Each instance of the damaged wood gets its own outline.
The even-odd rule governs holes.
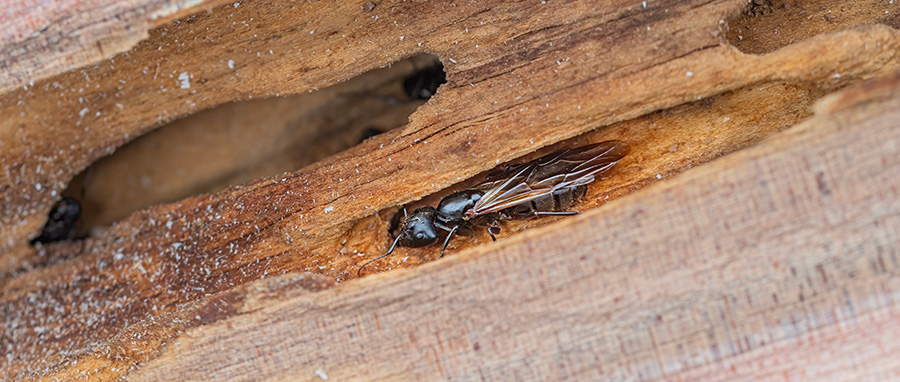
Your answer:
[[[894,356],[900,345],[896,316],[900,311],[893,297],[900,289],[899,206],[900,173],[900,76],[894,74],[890,91],[830,114],[822,114],[754,146],[583,215],[402,273],[368,278],[327,291],[277,299],[261,309],[188,330],[159,357],[128,376],[135,382],[163,378],[237,380],[312,380],[321,375],[340,380],[412,380],[505,379],[512,375],[525,380],[593,380],[597,379],[692,380],[754,379],[772,375],[823,380],[888,379],[900,370]]]
[[[304,200],[288,201],[291,210],[307,217],[291,223],[309,233],[329,225],[369,216],[373,211],[413,200],[536,149],[607,124],[754,83],[776,80],[792,82],[825,82],[817,88],[835,87],[891,68],[895,33],[887,27],[863,27],[763,56],[745,56],[722,43],[721,24],[729,12],[737,12],[739,2],[681,3],[661,8],[634,9],[611,3],[592,11],[603,15],[573,24],[564,24],[565,17],[552,9],[526,10],[516,20],[533,20],[532,24],[503,19],[487,22],[479,4],[459,8],[460,15],[473,14],[469,28],[444,27],[427,36],[407,33],[399,44],[377,28],[364,35],[392,48],[363,43],[355,29],[385,27],[371,20],[379,9],[405,21],[397,23],[414,29],[427,21],[441,26],[446,13],[381,6],[361,19],[356,7],[337,16],[319,8],[321,22],[332,26],[326,38],[314,38],[316,28],[304,20],[302,30],[290,21],[258,25],[257,36],[281,36],[265,40],[267,50],[257,50],[258,37],[235,41],[227,55],[216,41],[193,40],[193,30],[211,28],[210,35],[233,36],[235,27],[218,21],[240,19],[239,11],[281,15],[296,13],[295,5],[268,4],[260,7],[218,8],[218,12],[157,30],[158,34],[128,53],[91,69],[90,94],[68,95],[86,87],[84,72],[69,73],[30,89],[6,94],[0,111],[14,118],[4,121],[4,142],[27,142],[4,149],[3,160],[11,171],[0,175],[4,187],[0,234],[8,239],[0,245],[20,248],[40,229],[47,211],[70,178],[91,162],[162,121],[226,101],[296,93],[324,86],[423,50],[434,51],[444,62],[450,80],[438,96],[410,117],[410,124],[400,135],[383,137],[384,148],[349,150],[329,164],[306,170],[302,184],[291,185]],[[46,152],[40,167],[25,165],[25,153]],[[406,185],[394,195],[383,192],[405,184],[403,179],[433,179],[432,183]],[[356,46],[345,54],[323,54],[337,49],[356,35]],[[181,88],[181,67],[190,67],[187,90]],[[453,36],[466,39],[470,44],[439,44]],[[497,5],[495,14],[510,14],[512,5]],[[195,50],[205,51],[209,60],[197,63]],[[440,137],[441,152],[425,147]],[[533,29],[541,32],[507,36],[502,34]],[[368,163],[367,171],[357,175],[355,164]],[[824,51],[834,43],[847,44],[845,49]],[[331,186],[335,179],[349,179],[353,183]],[[162,75],[156,75],[156,63],[162,63]],[[229,59],[237,63],[234,70],[228,67]],[[425,151],[438,162],[419,155]],[[497,151],[494,142],[507,142]],[[836,69],[841,72],[841,78],[832,78]],[[314,208],[303,203],[316,199]],[[29,109],[25,116],[13,111]],[[507,44],[491,43],[510,38]]]
[[[32,1],[9,1],[4,3],[4,16],[1,20],[0,44],[3,48],[0,58],[0,94],[19,87],[27,89],[42,80],[71,70],[102,61],[112,55],[126,52],[139,42],[147,38],[149,30],[182,17],[226,2],[222,0],[131,0],[111,2],[90,0],[60,0],[38,6]]]
[[[729,45],[728,19],[739,14],[745,1],[682,1],[661,4],[617,1],[559,4],[534,2],[440,3],[381,2],[366,10],[357,3],[321,4],[284,2],[226,4],[154,30],[132,50],[91,66],[42,80],[0,96],[0,203],[0,269],[3,273],[0,308],[6,329],[1,343],[15,356],[0,361],[4,371],[26,379],[81,376],[118,377],[147,362],[139,377],[151,378],[170,363],[188,377],[197,370],[178,361],[182,331],[227,330],[247,290],[275,275],[314,272],[323,285],[352,278],[359,264],[386,249],[389,222],[399,206],[411,202],[430,203],[494,166],[565,145],[609,139],[628,141],[635,149],[610,176],[594,185],[580,209],[590,210],[686,170],[755,143],[810,116],[809,106],[819,97],[838,88],[900,68],[900,34],[889,26],[858,22],[859,26],[814,36],[753,56]],[[408,125],[294,172],[138,211],[101,234],[83,241],[31,248],[27,241],[38,234],[48,209],[75,174],[123,144],[171,120],[226,102],[303,93],[327,86],[424,51],[435,53],[445,65],[449,82],[410,117]],[[424,297],[447,283],[435,270],[480,267],[486,272],[503,272],[513,257],[543,270],[529,232],[512,234],[553,220],[512,222],[504,228],[503,246],[447,260],[395,283]],[[626,237],[642,230],[621,219],[669,197],[694,208],[705,197],[699,192],[680,194],[671,185],[598,210],[616,211],[610,221],[594,212],[578,220],[567,220],[542,231],[549,243],[572,234],[579,248],[629,244],[598,235],[593,225],[628,228]],[[363,309],[390,309],[397,295],[377,294],[372,282],[393,282],[393,277],[379,277],[299,302],[279,293],[259,310],[309,308],[300,319],[352,320],[318,298]],[[738,180],[714,177],[709,171],[760,170],[736,159],[722,162],[674,184],[698,191],[702,185],[740,187]],[[780,151],[793,139],[815,146],[814,137],[777,139],[736,158],[766,154],[772,166],[785,163]],[[408,250],[371,270],[413,266],[436,258],[434,249]],[[198,306],[219,306],[225,312],[195,325],[181,325]],[[650,257],[673,234],[657,228],[643,250]],[[277,324],[255,315],[253,308],[241,328],[279,329]],[[542,255],[578,266],[578,248],[561,257],[549,249]],[[225,337],[215,334],[198,339],[198,356]],[[401,375],[440,377],[429,365]],[[459,252],[485,239],[457,240],[450,249]],[[156,339],[124,350],[129,335]],[[791,192],[790,176],[765,172]],[[428,365],[444,364],[444,350],[423,361]],[[292,376],[294,371],[273,367],[271,378]],[[491,288],[476,276],[466,288]],[[382,375],[384,361],[373,360],[373,375]],[[784,213],[811,218],[811,211],[794,209]],[[334,372],[330,375],[354,377],[355,368]],[[199,370],[222,370],[212,359]],[[366,323],[353,328],[363,335],[373,329]],[[331,336],[324,328],[308,335]],[[303,368],[296,376],[315,376]],[[688,213],[679,207],[666,214]],[[465,265],[466,259],[488,262]],[[808,122],[801,131],[812,134]]]
[[[428,55],[420,55],[385,68],[374,70],[345,82],[311,93],[230,103],[177,120],[131,142],[86,169],[80,186],[74,181],[68,188],[82,203],[85,210],[83,220],[87,233],[94,227],[106,227],[138,210],[159,203],[177,201],[186,197],[206,192],[214,192],[267,176],[291,172],[356,145],[369,130],[384,132],[405,125],[410,114],[426,101],[409,99],[402,87],[403,79],[434,63],[435,57]]]

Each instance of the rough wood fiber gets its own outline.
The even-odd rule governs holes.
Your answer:
[[[27,239],[37,234],[56,195],[75,173],[131,138],[164,121],[226,101],[300,92],[328,85],[423,50],[435,52],[446,64],[450,82],[435,99],[413,115],[403,133],[382,138],[383,149],[359,148],[291,178],[282,186],[296,191],[284,201],[284,211],[294,217],[287,224],[304,230],[307,242],[334,226],[436,191],[490,167],[599,126],[746,85],[773,80],[816,84],[817,88],[830,88],[879,73],[895,65],[897,33],[886,27],[864,27],[818,38],[762,57],[743,55],[725,44],[720,28],[727,14],[737,12],[742,1],[685,1],[641,7],[637,2],[567,3],[565,13],[555,4],[471,3],[442,5],[446,10],[417,3],[381,4],[368,14],[348,2],[329,7],[290,3],[242,3],[242,7],[223,6],[206,15],[189,17],[176,25],[162,28],[132,51],[86,69],[43,81],[28,90],[16,90],[0,98],[0,113],[13,117],[0,122],[1,159],[7,171],[0,173],[0,196],[7,208],[0,212],[0,245],[22,252]],[[430,183],[410,184],[403,179],[432,179]],[[183,72],[191,88],[180,89]],[[365,172],[355,173],[360,162],[368,164]],[[350,180],[337,187],[333,180]],[[188,236],[203,235],[193,229]]]
[[[175,121],[122,147],[113,155],[102,159],[86,170],[84,193],[77,185],[68,187],[73,196],[80,198],[85,209],[84,222],[86,227],[107,226],[137,210],[156,204],[175,201],[204,192],[213,192],[260,178],[293,171],[358,144],[366,129],[386,131],[406,125],[410,114],[425,101],[410,100],[403,91],[402,80],[418,69],[433,63],[433,56],[423,55],[395,64],[390,68],[374,70],[348,81],[311,93],[225,104]]]
[[[389,68],[372,71],[346,82],[311,93],[225,104],[176,121],[117,150],[115,154],[90,167],[86,187],[76,178],[69,186],[67,195],[80,199],[85,210],[82,228],[86,232],[97,226],[106,226],[138,210],[157,203],[175,201],[195,194],[218,191],[228,186],[297,169],[359,143],[360,131],[372,127],[384,132],[406,124],[409,113],[422,102],[405,102],[400,81],[391,82],[394,76],[428,65],[428,57],[417,56],[417,66],[403,60]],[[836,5],[823,1],[775,4],[771,2],[746,7],[740,15],[727,20],[728,40],[743,52],[766,53],[817,34],[878,22],[897,27],[896,15],[886,12],[896,7],[873,0]],[[795,104],[799,110],[805,108],[815,97],[791,98],[789,93],[781,97],[785,104]],[[774,95],[759,97],[764,104]],[[794,124],[796,120],[784,121],[784,125]]]
[[[13,0],[4,2],[0,16],[0,44],[3,48],[0,58],[0,94],[17,87],[29,88],[39,81],[58,74],[106,59],[110,56],[127,51],[140,41],[146,39],[150,29],[181,17],[226,2],[222,0],[132,0],[120,1],[86,0]]]
[[[1,303],[5,329],[2,344],[13,357],[0,361],[5,372],[24,377],[61,377],[97,371],[99,376],[117,376],[158,355],[161,345],[184,329],[215,323],[233,309],[225,295],[238,300],[247,291],[235,287],[268,275],[301,270],[318,271],[332,280],[350,275],[361,261],[383,249],[391,208],[444,188],[495,165],[612,122],[625,121],[609,129],[590,132],[589,137],[633,137],[642,146],[617,173],[592,192],[614,198],[655,180],[748,144],[807,115],[796,99],[813,99],[820,93],[897,67],[897,32],[885,26],[868,26],[816,37],[763,56],[745,56],[723,43],[721,20],[744,2],[679,1],[642,7],[628,2],[536,3],[447,4],[443,10],[424,4],[380,2],[370,14],[347,2],[328,9],[307,4],[244,2],[236,9],[231,4],[154,31],[149,39],[130,52],[81,71],[58,76],[3,96],[0,114],[15,118],[0,120],[0,201],[0,244],[16,249],[3,255],[5,275]],[[333,83],[422,50],[435,50],[447,65],[450,83],[411,119],[405,131],[388,135],[294,174],[138,212],[97,239],[35,251],[26,246],[28,236],[36,234],[54,196],[76,172],[106,152],[166,120],[229,100],[301,92]],[[630,117],[737,88],[716,99],[634,120]],[[434,257],[435,252],[412,252],[408,266]],[[773,97],[757,106],[752,95],[757,91]],[[188,73],[189,89],[181,89],[180,73]],[[210,308],[190,316],[194,303]],[[155,338],[137,346],[137,338]]]
[[[581,216],[517,236],[502,245],[488,245],[402,273],[368,278],[327,291],[273,301],[253,311],[234,313],[229,318],[189,330],[154,360],[128,376],[137,382],[162,378],[240,380],[316,380],[324,376],[337,380],[695,380],[714,381],[799,379],[849,381],[893,379],[900,371],[898,330],[900,271],[900,140],[900,74],[884,79],[894,84],[883,101],[860,103],[831,114],[819,115],[762,143]]]
[[[38,231],[46,211],[70,176],[129,138],[145,132],[148,127],[203,108],[231,100],[302,92],[332,84],[424,49],[441,53],[458,91],[464,89],[467,97],[450,96],[423,115],[454,115],[475,117],[529,105],[521,100],[535,104],[546,89],[531,89],[525,84],[499,92],[496,85],[522,82],[508,71],[514,67],[538,81],[559,67],[551,57],[576,59],[562,75],[551,74],[542,85],[562,86],[587,79],[616,67],[601,63],[602,57],[585,60],[594,51],[610,51],[601,37],[614,31],[601,32],[598,25],[610,23],[635,34],[636,26],[664,16],[663,9],[644,11],[610,2],[584,15],[586,23],[566,24],[567,16],[553,7],[538,7],[510,4],[470,3],[456,7],[453,3],[434,7],[411,3],[383,4],[366,14],[356,4],[342,3],[334,7],[289,3],[258,3],[236,8],[225,6],[216,9],[213,15],[193,16],[173,26],[157,29],[154,35],[127,54],[116,57],[96,66],[46,81],[34,87],[9,93],[2,101],[2,115],[23,115],[3,122],[4,163],[10,163],[3,196],[7,206],[0,218],[3,236],[19,246]],[[691,27],[691,35],[702,35],[702,40],[684,36],[683,46],[673,45],[657,54],[657,62],[718,42],[710,33],[725,13],[723,4],[712,3],[691,13],[707,24]],[[332,178],[348,179],[352,174],[361,183],[388,178],[385,171],[357,176],[355,169],[342,167],[320,177],[330,182]],[[452,72],[481,68],[486,81],[471,89],[470,83],[481,82],[479,78],[453,77]],[[376,154],[382,158],[410,145],[408,138]],[[40,166],[24,164],[26,153],[46,158]],[[658,37],[642,32],[646,56]],[[507,127],[513,121],[486,121],[491,126]],[[186,73],[191,88],[181,89],[181,73]],[[538,62],[519,53],[525,50],[544,59]],[[371,214],[353,205],[352,216]],[[357,154],[347,159],[376,162]],[[447,166],[427,169],[433,173],[446,172]],[[449,147],[466,143],[457,138]],[[378,190],[386,189],[386,182],[378,182]],[[684,2],[682,13],[694,4]],[[333,196],[308,197],[320,201]],[[412,122],[417,130],[427,124]],[[447,120],[441,124],[456,124],[459,120]],[[618,67],[639,60],[622,61]],[[379,210],[380,204],[365,203]],[[349,211],[335,211],[339,217]],[[572,12],[586,7],[575,5]],[[455,8],[452,13],[440,7]],[[448,43],[467,40],[467,44]]]
[[[754,0],[736,17],[730,21],[727,35],[730,43],[745,53],[764,54],[808,38],[813,35],[845,29],[856,26],[878,23],[896,27],[900,26],[900,15],[897,11],[900,4],[876,0],[834,1],[822,0],[785,1],[773,0]]]

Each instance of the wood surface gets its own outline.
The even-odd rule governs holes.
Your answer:
[[[897,294],[900,290],[900,176],[900,75],[884,79],[892,85],[854,105],[817,116],[759,144],[582,215],[400,273],[367,278],[326,291],[273,300],[261,306],[229,296],[214,323],[193,327],[170,341],[162,355],[128,376],[130,380],[186,379],[257,380],[415,380],[726,380],[828,380],[833,381],[892,380],[900,373]]]
[[[0,251],[3,370],[15,379],[154,378],[176,370],[184,380],[217,374],[223,379],[290,378],[342,378],[577,379],[598,375],[668,379],[671,370],[711,379],[774,370],[797,374],[804,361],[834,367],[826,352],[849,354],[852,367],[894,370],[884,356],[893,342],[863,356],[853,350],[871,338],[829,333],[832,347],[779,364],[780,346],[801,346],[786,339],[809,335],[819,327],[784,328],[783,321],[733,320],[774,309],[781,318],[841,309],[838,298],[796,303],[790,281],[819,273],[816,261],[843,261],[862,234],[896,242],[896,222],[870,208],[895,196],[896,185],[872,172],[891,168],[896,131],[879,118],[896,117],[894,72],[900,67],[897,6],[874,1],[820,1],[790,8],[771,2],[681,0],[669,2],[499,2],[461,3],[379,2],[369,11],[357,3],[239,2],[184,17],[214,4],[204,1],[172,14],[131,50],[86,67],[56,75],[50,47],[25,60],[17,41],[5,43],[1,62],[24,62],[29,71],[1,65],[2,78],[30,78],[28,86],[0,94]],[[132,140],[175,119],[228,102],[308,93],[421,52],[433,52],[445,65],[449,81],[401,127],[309,166],[291,157],[272,168],[297,170],[218,191],[213,172],[195,177],[172,176],[153,185],[156,193],[171,185],[195,196],[140,210],[87,240],[32,247],[27,241],[38,234],[50,207],[78,172]],[[532,158],[555,148],[612,138],[628,141],[635,149],[609,177],[594,184],[580,210],[592,211],[576,219],[513,222],[504,226],[501,245],[483,246],[485,236],[453,241],[451,252],[478,248],[408,273],[396,272],[317,293],[354,276],[358,265],[386,249],[390,221],[401,205],[431,204],[499,164]],[[833,215],[816,207],[835,205],[809,184],[810,161],[848,132],[861,134],[860,142],[831,158],[821,177],[834,195],[848,197]],[[404,250],[372,266],[370,273],[422,264],[439,256],[434,248]],[[856,86],[817,104],[818,117],[760,144],[694,170],[696,166],[756,143],[809,117],[815,100],[848,84]],[[828,279],[847,288],[890,294],[892,284],[879,277]],[[716,301],[738,306],[735,289],[757,301],[766,289],[785,297],[772,303],[725,311]],[[680,329],[697,323],[676,320],[671,329],[644,317],[690,314],[707,330],[682,338]],[[80,52],[64,67],[74,69],[98,59],[90,43],[65,46]],[[333,105],[334,89],[304,97],[334,116],[348,103]],[[860,229],[846,233],[845,247],[824,247],[841,222]],[[91,37],[119,39],[118,51],[134,43],[136,34],[112,32]],[[158,140],[160,156],[168,152],[187,132]],[[99,169],[97,177],[115,193],[115,171]],[[122,16],[156,3],[136,2],[111,13]],[[828,297],[838,291],[809,281],[805,288]],[[691,359],[677,358],[700,344],[710,345]],[[685,279],[683,294],[662,286]],[[777,29],[786,18],[800,20],[792,30]],[[235,160],[216,169],[226,175],[241,164]],[[229,117],[221,109],[195,121]],[[321,130],[328,118],[321,118],[303,131]],[[759,352],[742,351],[769,335]],[[310,139],[304,147],[340,147]],[[195,123],[189,117],[171,125],[186,129]],[[663,353],[651,343],[668,334]],[[855,307],[850,317],[876,320]],[[804,226],[818,217],[836,225]],[[790,152],[803,160],[793,168],[787,163]],[[309,118],[316,108],[293,114],[293,118]],[[711,218],[723,210],[734,213],[731,219]],[[861,174],[851,171],[856,162],[869,166]],[[858,268],[826,269],[841,276]],[[652,184],[644,193],[615,201]],[[786,263],[801,273],[785,275]],[[708,310],[689,310],[695,300]],[[855,184],[829,186],[839,178]],[[365,90],[345,82],[347,91]]]
[[[147,38],[149,30],[187,15],[226,2],[221,0],[130,0],[120,1],[86,0],[12,0],[4,2],[0,15],[0,45],[4,48],[0,58],[0,93],[5,93],[18,86],[26,90],[41,80],[106,59],[111,56],[128,51],[137,43]]]
[[[725,43],[723,19],[740,11],[741,1],[685,1],[643,8],[638,4],[611,2],[566,5],[581,16],[579,23],[566,23],[567,13],[554,8],[512,4],[466,3],[449,12],[425,5],[384,3],[365,14],[356,4],[340,3],[334,8],[278,2],[237,7],[225,6],[159,29],[132,50],[98,65],[42,81],[28,90],[15,90],[0,98],[0,113],[5,115],[0,132],[2,159],[7,171],[0,173],[0,195],[7,208],[0,212],[1,246],[18,255],[6,258],[19,264],[28,239],[37,235],[52,204],[74,175],[127,141],[164,122],[223,102],[304,92],[329,85],[418,52],[431,51],[444,61],[450,81],[433,100],[413,114],[406,129],[373,142],[380,147],[360,146],[284,180],[295,195],[282,200],[290,216],[275,213],[268,218],[304,232],[302,241],[312,242],[321,237],[332,239],[346,231],[346,223],[433,193],[459,181],[543,147],[605,125],[752,84],[783,81],[824,91],[895,68],[897,33],[884,25],[869,25],[811,39],[762,56],[745,55]],[[180,73],[187,73],[191,88],[181,89]],[[196,30],[208,31],[209,39],[196,38]],[[411,184],[404,179],[429,179],[433,182]],[[426,34],[427,25],[443,26]],[[451,14],[463,18],[452,25]],[[187,236],[204,235],[191,229]],[[368,164],[358,175],[358,164]],[[269,226],[261,220],[250,225]]]
[[[428,67],[436,57],[422,55],[395,64],[388,68],[377,69],[317,92],[224,104],[172,122],[120,148],[112,155],[99,160],[83,172],[80,184],[73,182],[68,189],[71,195],[80,199],[85,210],[83,229],[89,232],[96,227],[106,227],[138,210],[156,204],[175,201],[204,192],[213,192],[263,177],[293,171],[359,144],[366,130],[387,131],[405,125],[411,112],[423,104],[424,100],[409,100],[403,91],[402,80],[420,68]]]

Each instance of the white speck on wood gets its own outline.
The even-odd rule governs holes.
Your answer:
[[[179,74],[178,79],[180,83],[180,88],[185,89],[189,89],[190,87],[190,81],[189,74],[186,72],[181,72],[183,73]]]

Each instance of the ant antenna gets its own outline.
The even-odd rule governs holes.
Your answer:
[[[375,261],[385,257],[391,254],[395,248],[399,241],[402,236],[398,235],[398,237],[396,238],[391,246],[386,253],[381,255],[362,264],[358,270],[357,274],[358,278],[360,278],[362,269],[367,265]],[[404,210],[405,212],[405,207]]]

